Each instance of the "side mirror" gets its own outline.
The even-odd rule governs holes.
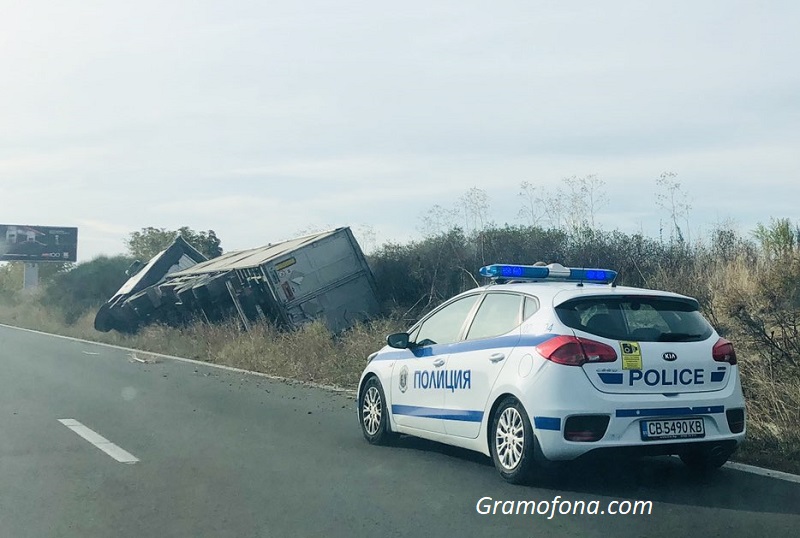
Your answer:
[[[143,268],[145,264],[141,261],[137,259],[132,262],[125,272],[126,276],[132,277],[136,274]]]
[[[390,347],[400,349],[407,349],[409,346],[409,334],[404,332],[400,333],[395,333],[387,336],[387,343]]]

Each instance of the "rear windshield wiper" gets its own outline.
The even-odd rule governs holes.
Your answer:
[[[704,334],[676,333],[663,333],[658,336],[658,341],[663,342],[695,341],[703,339]]]

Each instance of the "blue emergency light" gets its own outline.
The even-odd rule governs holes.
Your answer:
[[[568,268],[558,264],[552,264],[545,266],[513,265],[506,264],[493,264],[481,268],[479,272],[481,276],[493,279],[536,280],[552,280],[608,283],[613,282],[617,275],[616,271],[606,269],[588,268]]]

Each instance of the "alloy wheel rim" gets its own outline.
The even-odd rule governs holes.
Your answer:
[[[503,411],[498,421],[495,436],[495,447],[497,456],[500,463],[504,469],[510,471],[515,469],[519,464],[522,458],[524,443],[524,424],[521,416],[515,407],[509,407]]]
[[[381,423],[382,405],[380,394],[377,388],[372,385],[367,391],[364,397],[362,408],[362,419],[366,431],[370,436],[374,436],[378,431]]]

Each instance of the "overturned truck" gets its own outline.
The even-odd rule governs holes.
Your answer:
[[[248,330],[253,322],[267,321],[283,328],[293,329],[315,319],[321,319],[331,331],[338,332],[378,314],[375,281],[364,256],[350,229],[345,227],[252,249],[228,253],[207,261],[201,254],[180,238],[152,259],[137,273],[99,310],[95,319],[95,328],[100,331],[134,332],[147,323],[162,323],[176,325],[200,319],[212,323],[235,318]]]

